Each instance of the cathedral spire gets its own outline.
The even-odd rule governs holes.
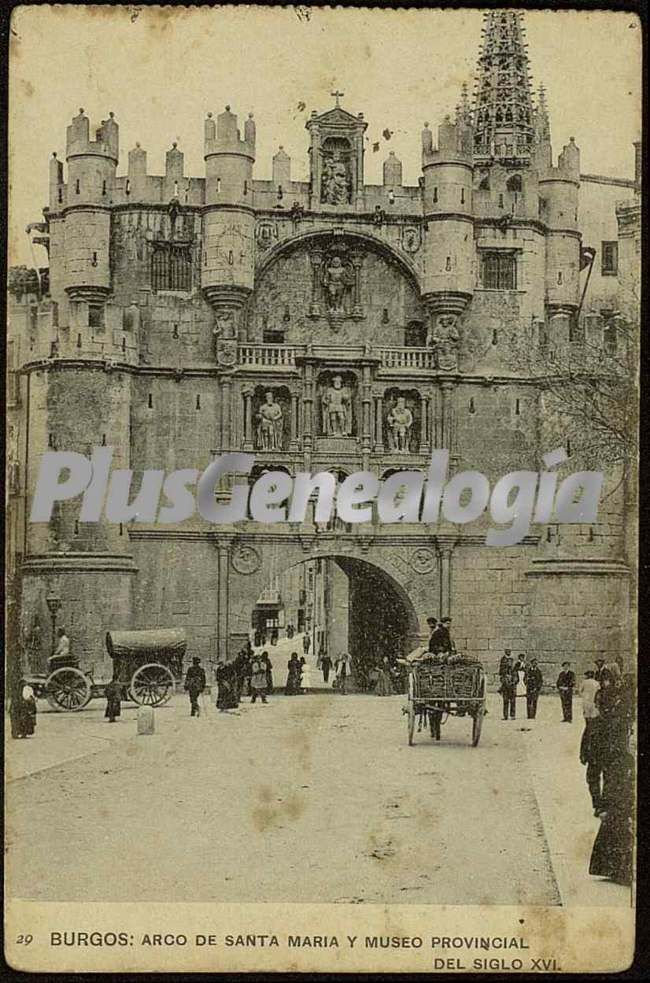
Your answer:
[[[473,111],[475,138],[475,157],[486,160],[495,159],[520,164],[529,160],[533,141],[533,106],[523,14],[508,10],[492,10],[484,13],[483,37],[477,65],[477,78]]]

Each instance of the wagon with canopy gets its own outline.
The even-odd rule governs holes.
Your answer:
[[[142,705],[159,706],[168,702],[175,691],[176,681],[181,678],[187,643],[185,632],[178,629],[150,629],[152,630],[108,631],[105,637],[106,649],[113,662],[113,678],[122,686],[122,698]],[[32,675],[27,678],[37,697],[45,697],[52,708],[62,712],[74,712],[83,709],[92,699],[103,697],[109,680],[95,680],[93,669],[83,670],[71,659],[69,664],[56,667],[49,675]]]

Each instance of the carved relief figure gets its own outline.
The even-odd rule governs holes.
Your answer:
[[[398,396],[395,404],[389,412],[387,419],[389,430],[389,438],[392,449],[399,453],[408,453],[410,449],[410,442],[411,432],[413,425],[413,414],[407,405],[404,397]]]
[[[330,312],[342,313],[344,309],[344,300],[346,292],[352,284],[353,280],[352,274],[344,265],[339,255],[335,255],[325,267],[323,274],[323,282],[325,287],[327,302],[327,307]]]
[[[457,368],[460,337],[456,327],[457,317],[453,314],[441,314],[437,317],[427,340],[428,345],[433,349],[437,367],[444,370],[452,370]]]
[[[257,449],[265,451],[282,450],[283,424],[283,409],[275,400],[272,392],[268,390],[265,394],[265,400],[261,405],[257,413],[258,426],[257,431]]]
[[[343,385],[342,377],[337,375],[332,380],[332,384],[326,388],[322,398],[323,422],[324,434],[328,436],[350,436],[352,423],[351,412],[351,394],[349,388]]]
[[[342,158],[340,151],[335,151],[330,155],[324,156],[321,195],[321,201],[329,204],[340,205],[350,201],[350,186],[347,164]]]

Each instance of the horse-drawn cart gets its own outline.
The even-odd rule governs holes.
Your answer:
[[[168,702],[175,690],[176,680],[182,677],[183,659],[187,644],[185,633],[177,628],[110,632],[106,633],[106,648],[113,662],[113,678],[122,686],[122,698],[143,705],[158,706]],[[109,680],[95,681],[93,669],[83,670],[71,660],[70,664],[60,665],[47,675],[37,674],[26,677],[37,697],[45,697],[54,711],[75,712],[84,708],[92,699],[102,697]]]
[[[419,733],[427,724],[433,739],[440,740],[441,726],[449,716],[469,717],[472,721],[472,744],[475,748],[479,743],[483,720],[486,713],[486,677],[481,663],[461,660],[449,663],[439,663],[424,656],[405,662],[409,670],[408,683],[408,705],[403,709],[407,716],[409,746],[414,743],[416,719]]]

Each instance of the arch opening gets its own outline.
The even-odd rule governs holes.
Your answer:
[[[419,622],[413,605],[403,587],[386,571],[373,562],[348,555],[333,554],[301,560],[287,568],[274,572],[251,610],[250,639],[254,648],[266,647],[274,667],[274,685],[284,689],[287,672],[287,662],[293,652],[305,658],[303,687],[331,692],[336,662],[341,653],[348,652],[351,658],[350,688],[364,693],[372,691],[376,678],[376,669],[387,659],[397,679],[401,672],[396,660],[413,649],[419,642]]]

